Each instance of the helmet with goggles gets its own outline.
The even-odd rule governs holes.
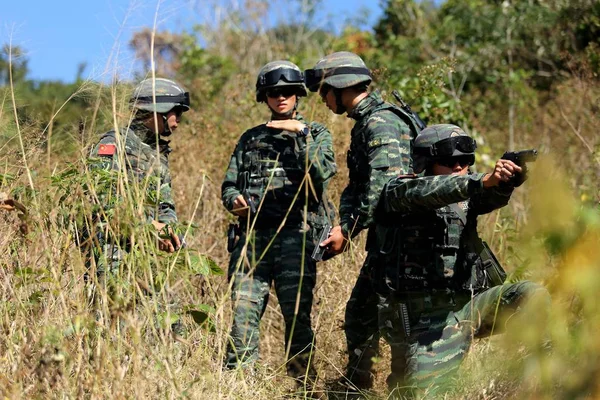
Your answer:
[[[135,109],[165,114],[176,108],[180,112],[184,112],[190,110],[190,100],[189,93],[177,83],[171,80],[162,78],[155,78],[154,80],[150,78],[142,81],[135,87],[129,101]]]
[[[323,86],[327,85],[336,89],[342,89],[358,85],[362,83],[366,86],[370,84],[372,80],[371,74],[361,57],[351,52],[343,52],[331,53],[317,62],[313,69],[309,69],[305,71],[306,86],[313,92],[320,90]]]
[[[256,98],[257,102],[265,102],[266,98],[267,92],[271,91],[285,95],[290,94],[294,94],[298,96],[306,96],[307,94],[304,84],[304,76],[298,66],[291,62],[280,60],[268,63],[262,67],[257,76],[256,89]]]
[[[475,150],[477,147],[476,141],[467,135],[460,127],[450,124],[439,124],[430,126],[421,131],[414,142],[413,153],[414,169],[415,173],[419,173],[426,169],[431,165],[437,162],[443,165],[448,165],[448,159],[459,159],[466,164],[471,165],[475,162]]]

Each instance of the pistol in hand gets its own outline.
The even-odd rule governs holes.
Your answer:
[[[331,257],[327,252],[327,247],[320,246],[320,243],[327,239],[332,228],[332,225],[325,225],[319,235],[318,241],[312,254],[311,257],[315,262],[324,261]]]
[[[248,171],[244,171],[239,178],[240,181],[239,184],[240,191],[245,201],[249,208],[249,215],[247,216],[252,216],[256,215],[257,210],[256,203],[249,192],[248,188],[249,186],[250,174]]]
[[[530,149],[526,150],[516,151],[508,152],[510,151],[505,152],[501,159],[508,160],[513,162],[517,165],[522,168],[522,172],[514,175],[507,184],[513,187],[517,187],[523,184],[527,177],[527,163],[535,162],[537,158],[538,152],[536,149]]]

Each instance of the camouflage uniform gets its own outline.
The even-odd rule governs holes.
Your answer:
[[[395,105],[383,101],[378,91],[374,91],[360,101],[347,115],[356,121],[351,133],[350,149],[347,154],[347,163],[349,170],[349,183],[341,195],[339,211],[342,231],[348,233],[347,237],[354,237],[362,230],[373,227],[375,210],[383,187],[391,178],[412,172],[411,150],[412,142],[417,131],[415,124],[406,113]],[[346,376],[358,388],[369,388],[372,384],[372,360],[378,350],[377,297],[372,288],[369,271],[376,266],[372,255],[374,241],[372,236],[373,232],[369,232],[366,249],[368,254],[346,307],[344,328],[347,340],[349,359]],[[352,53],[338,52],[330,55],[319,61],[313,70],[307,71],[307,83],[313,92],[323,85],[329,85],[337,89],[363,84],[368,85],[371,81],[369,73],[361,59]],[[310,74],[314,75],[314,83],[309,81]]]
[[[135,111],[134,119],[129,127],[103,134],[90,153],[90,171],[100,177],[100,170],[112,171],[109,184],[97,187],[98,195],[103,212],[96,214],[92,232],[84,232],[87,253],[86,262],[89,271],[95,270],[98,281],[111,287],[120,276],[124,276],[121,270],[124,259],[131,249],[131,243],[127,233],[114,231],[117,224],[104,219],[104,215],[114,215],[114,209],[125,200],[135,202],[136,198],[129,198],[139,193],[143,206],[144,223],[150,224],[154,220],[168,225],[178,222],[172,193],[168,157],[171,150],[169,142],[160,137],[170,135],[166,116],[170,111],[183,112],[189,110],[189,94],[176,83],[170,80],[158,78],[153,82],[150,78],[142,81],[134,90],[130,100]],[[158,118],[164,118],[164,132],[156,133],[144,125],[143,121],[155,113]],[[129,193],[121,193],[122,187],[118,182],[120,173],[124,173],[126,182],[125,188]],[[96,302],[97,298],[92,292],[92,301]],[[177,325],[176,329],[181,333],[181,326]]]
[[[306,123],[309,129],[307,136],[267,127],[264,123],[244,132],[235,148],[222,187],[223,206],[232,211],[234,200],[241,194],[243,179],[249,195],[257,206],[257,214],[239,218],[240,235],[231,255],[228,274],[231,282],[234,317],[225,363],[227,368],[250,364],[258,358],[259,322],[266,308],[271,284],[274,284],[285,323],[285,342],[288,349],[288,375],[299,377],[306,373],[314,344],[314,334],[311,327],[312,294],[316,281],[316,264],[311,258],[318,232],[328,220],[324,200],[327,183],[336,171],[331,134],[322,124]],[[304,123],[303,117],[297,112],[294,118]]]
[[[138,188],[147,188],[148,192],[155,191],[159,184],[161,189],[157,192],[159,201],[156,205],[147,204],[144,208],[145,222],[150,223],[154,220],[167,224],[177,223],[177,217],[171,187],[171,179],[168,162],[168,154],[172,151],[167,142],[161,139],[159,143],[160,152],[157,156],[156,147],[146,143],[141,139],[155,136],[154,132],[139,123],[133,123],[129,128],[125,128],[120,131],[120,140],[117,139],[116,132],[112,131],[105,133],[94,147],[89,156],[94,159],[91,167],[115,171],[126,170],[128,182]],[[103,229],[104,223],[100,222],[96,229],[102,246],[101,257],[96,258],[96,268],[97,274],[101,275],[108,269],[114,273],[118,272],[120,263],[128,246],[126,242],[119,245],[113,241],[105,239],[106,233]],[[121,159],[119,155],[121,150],[125,156]],[[106,149],[115,149],[114,154]],[[124,169],[119,163],[124,162]],[[109,193],[102,193],[103,198]]]
[[[514,188],[508,185],[484,189],[482,181],[485,174],[397,177],[384,187],[377,215],[377,268],[372,271],[373,283],[379,298],[378,313],[380,332],[390,345],[392,354],[391,373],[387,381],[391,389],[402,387],[401,394],[408,395],[414,389],[425,389],[434,382],[439,389],[457,369],[468,350],[473,337],[500,330],[506,317],[520,307],[524,300],[535,296],[548,304],[548,292],[540,285],[528,281],[491,287],[487,276],[486,267],[477,251],[477,243],[481,243],[477,230],[477,216],[490,212],[507,204]],[[448,124],[426,128],[421,135],[427,136],[436,127],[448,130]],[[415,166],[419,163],[415,154]]]

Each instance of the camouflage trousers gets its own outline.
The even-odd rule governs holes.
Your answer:
[[[395,395],[410,396],[419,390],[428,389],[430,394],[438,393],[446,389],[467,353],[473,338],[501,332],[508,318],[517,312],[524,304],[525,300],[536,300],[536,305],[542,306],[540,313],[547,315],[550,305],[550,297],[547,290],[541,285],[526,280],[515,284],[507,284],[491,288],[471,298],[469,293],[458,295],[447,293],[405,293],[400,295],[395,293],[385,296],[379,295],[379,319],[380,333],[391,346],[391,373],[387,380],[389,388]]]
[[[346,306],[345,314],[344,331],[346,336],[348,356],[348,364],[346,370],[346,378],[351,384],[359,389],[371,389],[373,382],[373,360],[378,353],[379,349],[378,306],[378,297],[374,289],[370,274],[375,259],[370,252],[361,270]]]
[[[86,250],[86,264],[87,272],[85,278],[87,285],[89,304],[95,311],[98,319],[106,319],[113,315],[122,315],[126,312],[136,309],[137,297],[138,292],[135,281],[136,273],[129,268],[127,259],[130,255],[127,247],[113,242],[99,240],[94,247]],[[158,311],[154,323],[157,328],[163,328],[170,326],[171,331],[180,337],[185,335],[184,327],[180,317],[181,307],[178,301],[169,295],[166,303],[161,299],[157,306]],[[150,297],[157,294],[151,288],[142,286],[143,291]],[[119,326],[123,327],[123,319],[119,318]],[[107,305],[104,301],[105,298],[110,300]]]
[[[314,343],[314,335],[311,325],[311,311],[313,300],[313,292],[316,282],[316,264],[310,257],[314,247],[313,240],[310,230],[305,233],[303,229],[297,228],[284,228],[278,233],[273,229],[262,229],[251,233],[248,241],[244,233],[233,250],[229,267],[229,277],[232,287],[233,321],[227,353],[224,363],[226,368],[231,369],[252,363],[258,358],[259,344],[259,323],[266,309],[271,285],[273,282],[285,324],[285,340],[288,375],[298,378],[308,373],[312,374],[310,365]]]

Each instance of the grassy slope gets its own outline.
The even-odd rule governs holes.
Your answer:
[[[220,367],[230,320],[230,305],[227,295],[228,285],[225,277],[202,277],[188,270],[175,275],[169,290],[183,305],[205,303],[214,307],[215,333],[197,326],[190,317],[184,317],[189,335],[183,342],[174,342],[153,324],[158,297],[139,296],[135,286],[124,289],[123,298],[137,297],[140,304],[133,313],[126,302],[107,305],[109,313],[122,315],[126,321],[122,331],[106,322],[98,322],[86,306],[83,261],[59,215],[64,211],[69,215],[69,205],[84,198],[75,186],[69,189],[73,199],[60,203],[47,177],[65,169],[65,158],[46,154],[36,139],[38,133],[22,126],[25,153],[38,195],[35,199],[17,193],[29,183],[14,139],[1,150],[0,165],[17,176],[17,182],[0,186],[0,191],[19,195],[30,211],[30,233],[25,240],[18,235],[16,213],[0,212],[0,393],[9,398],[157,398],[281,398],[293,385],[284,377],[283,323],[274,295],[261,324],[261,363],[255,374],[222,372]],[[509,336],[477,342],[460,376],[461,389],[447,398],[498,398],[527,397],[530,389],[542,397],[583,396],[595,390],[597,347],[591,337],[598,322],[586,294],[580,295],[579,282],[558,284],[553,274],[571,265],[562,255],[568,254],[579,262],[597,266],[597,259],[580,259],[568,242],[557,258],[548,256],[544,247],[536,245],[546,232],[558,232],[566,236],[574,231],[572,209],[578,208],[568,191],[573,188],[579,196],[597,197],[598,167],[581,139],[597,146],[597,117],[592,108],[599,97],[575,80],[564,85],[556,99],[532,111],[534,124],[522,127],[522,146],[540,147],[555,159],[533,175],[543,183],[527,183],[508,208],[480,219],[482,233],[511,271],[524,259],[531,260],[526,275],[552,284],[559,310],[554,331],[558,347],[550,361],[538,355],[515,365],[506,360],[521,358],[522,348],[514,345],[517,340],[527,342],[527,338]],[[265,107],[254,105],[249,98],[226,95],[227,105],[203,103],[200,110],[186,115],[188,121],[174,137],[172,159],[173,186],[180,219],[193,221],[200,228],[188,240],[191,247],[209,255],[223,268],[227,263],[225,231],[229,218],[220,203],[220,183],[236,139],[248,128],[268,117]],[[320,265],[313,316],[317,337],[317,365],[324,382],[336,379],[345,365],[345,342],[342,327],[345,304],[365,255],[363,234],[351,252]],[[352,122],[344,117],[333,116],[313,96],[302,104],[306,117],[325,123],[333,133],[339,172],[332,185],[331,195],[336,205],[347,178],[345,156]],[[504,140],[501,124],[475,120],[479,130],[499,155]],[[558,227],[548,227],[541,215],[530,208],[530,200],[560,205],[544,208],[555,221],[564,213],[566,222]],[[387,373],[387,349],[378,365],[377,393],[385,398],[385,377]],[[141,270],[155,259],[163,269],[169,264],[163,259],[146,254],[130,262]],[[556,105],[562,105],[564,113],[581,122],[577,136]],[[0,116],[9,133],[17,132],[7,110]],[[591,273],[586,281],[592,296],[596,275]],[[577,326],[576,334],[567,335],[558,327]],[[589,354],[582,363],[573,359],[573,354]],[[531,193],[532,188],[548,195],[540,200]],[[556,165],[562,168],[563,175],[552,175]],[[91,142],[94,132],[85,132]],[[521,228],[531,221],[537,225]],[[517,347],[517,353],[505,350]],[[513,249],[526,248],[525,253]]]

